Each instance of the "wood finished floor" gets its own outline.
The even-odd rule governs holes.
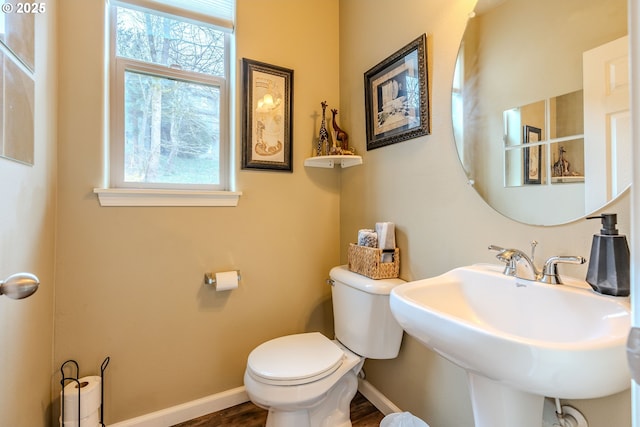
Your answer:
[[[254,405],[250,401],[230,408],[207,415],[173,426],[176,427],[264,427],[266,422],[267,415],[267,411]],[[353,427],[378,427],[384,415],[368,401],[358,392],[351,403],[351,417]]]

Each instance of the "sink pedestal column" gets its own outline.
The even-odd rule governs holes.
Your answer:
[[[475,427],[541,427],[543,418],[544,397],[520,391],[482,376],[469,372],[468,376],[471,399],[474,415]]]

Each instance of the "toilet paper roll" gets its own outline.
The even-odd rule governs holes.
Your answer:
[[[101,404],[101,376],[87,376],[79,379],[79,384],[74,381],[67,383],[64,388],[64,422],[78,420],[78,399],[80,399],[80,420],[88,417],[98,410]],[[61,392],[61,406],[63,401],[62,390]],[[80,394],[77,393],[79,388]]]
[[[100,420],[100,411],[96,410],[95,412],[84,418],[80,419],[80,421],[74,420],[64,422],[60,421],[60,427],[101,427]],[[77,416],[77,410],[76,412],[76,418]]]
[[[238,271],[227,271],[225,272],[220,272],[215,274],[216,278],[215,287],[217,291],[225,291],[235,289],[238,287]]]

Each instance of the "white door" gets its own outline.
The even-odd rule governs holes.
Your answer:
[[[584,122],[585,160],[585,196],[586,212],[589,213],[601,207],[618,195],[630,185],[632,177],[631,160],[631,127],[628,44],[630,39],[626,36],[583,53]]]

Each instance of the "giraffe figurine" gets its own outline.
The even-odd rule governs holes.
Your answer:
[[[349,151],[348,134],[340,128],[336,122],[336,116],[338,113],[338,109],[332,109],[332,126],[335,133],[335,139],[337,145],[339,142],[339,147],[343,153]]]
[[[319,131],[319,137],[316,146],[316,156],[320,156],[324,153],[329,154],[329,134],[326,125],[326,115],[325,113],[327,105],[328,105],[326,101],[321,102],[322,110],[322,119]]]

